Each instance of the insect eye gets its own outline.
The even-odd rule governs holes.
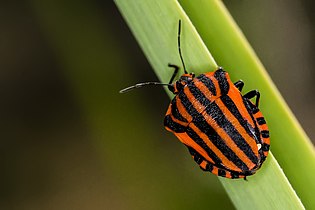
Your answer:
[[[184,85],[193,80],[194,79],[194,75],[195,74],[192,73],[188,74],[182,75],[180,79],[178,80]]]

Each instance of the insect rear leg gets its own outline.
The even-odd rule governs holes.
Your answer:
[[[256,100],[255,104],[257,108],[258,107],[260,98],[260,94],[258,90],[253,90],[247,93],[242,97],[244,97],[248,99],[251,99],[255,97],[256,95]]]
[[[235,87],[237,87],[239,90],[241,92],[244,86],[244,82],[242,80],[238,80],[238,81],[234,83]]]

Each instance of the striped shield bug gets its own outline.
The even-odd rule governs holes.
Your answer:
[[[202,74],[196,77],[193,73],[188,73],[185,67],[181,51],[180,43],[181,21],[179,21],[178,32],[178,51],[183,67],[184,73],[178,80],[173,82],[180,68],[176,65],[171,64],[167,65],[175,70],[169,82],[170,83],[149,82],[141,83],[124,89],[120,91],[122,93],[130,90],[148,85],[166,85],[175,96],[172,100],[167,110],[164,120],[164,125],[166,129],[174,134],[188,149],[189,153],[202,170],[210,172],[218,176],[235,179],[236,178],[243,178],[255,174],[265,160],[268,154],[270,145],[269,132],[266,122],[262,114],[258,108],[260,96],[260,94],[257,90],[253,90],[243,95],[241,93],[244,83],[240,80],[234,83],[230,79],[229,75],[220,67],[215,71]],[[256,97],[255,103],[249,100]]]

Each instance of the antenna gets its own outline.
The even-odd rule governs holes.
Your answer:
[[[180,42],[181,28],[181,21],[179,18],[178,33],[178,49],[181,61],[183,65],[184,71],[185,75],[186,74],[188,73],[185,66],[182,55],[181,50]]]
[[[160,85],[167,86],[171,86],[171,84],[162,83],[156,82],[145,82],[143,83],[139,83],[129,87],[123,89],[118,92],[120,93],[124,93],[134,89],[144,87],[142,86],[153,85]]]
[[[168,83],[153,82],[149,82],[139,83],[129,87],[123,89],[118,92],[120,93],[124,93],[134,89],[144,87],[142,86],[153,85],[159,85],[168,86],[169,88],[169,89],[173,87],[172,82],[178,72],[179,67],[175,66],[176,65],[169,64],[169,67],[171,67],[175,68],[175,70],[172,77],[170,81],[170,83],[166,84]],[[179,18],[178,33],[178,49],[180,57],[184,70],[185,74],[187,74],[187,72],[183,59],[181,51],[180,43],[181,27],[181,21]]]

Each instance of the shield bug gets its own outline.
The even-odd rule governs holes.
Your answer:
[[[137,88],[148,85],[167,85],[169,90],[175,95],[168,108],[164,121],[164,125],[167,130],[172,132],[188,149],[195,162],[199,165],[202,170],[211,172],[216,175],[228,178],[245,178],[254,174],[261,166],[268,154],[270,145],[269,132],[266,122],[262,114],[258,108],[260,96],[260,94],[257,90],[253,90],[243,95],[241,93],[244,83],[240,80],[234,83],[230,79],[229,75],[220,67],[215,71],[202,74],[196,77],[193,73],[188,73],[186,69],[182,56],[180,44],[181,22],[179,20],[178,35],[178,48],[179,54],[183,67],[184,73],[175,83],[174,80],[179,70],[178,66],[171,64],[167,65],[175,70],[169,82],[170,83],[149,82],[141,83],[127,88],[120,91],[122,93]],[[255,103],[249,100],[256,97]]]

